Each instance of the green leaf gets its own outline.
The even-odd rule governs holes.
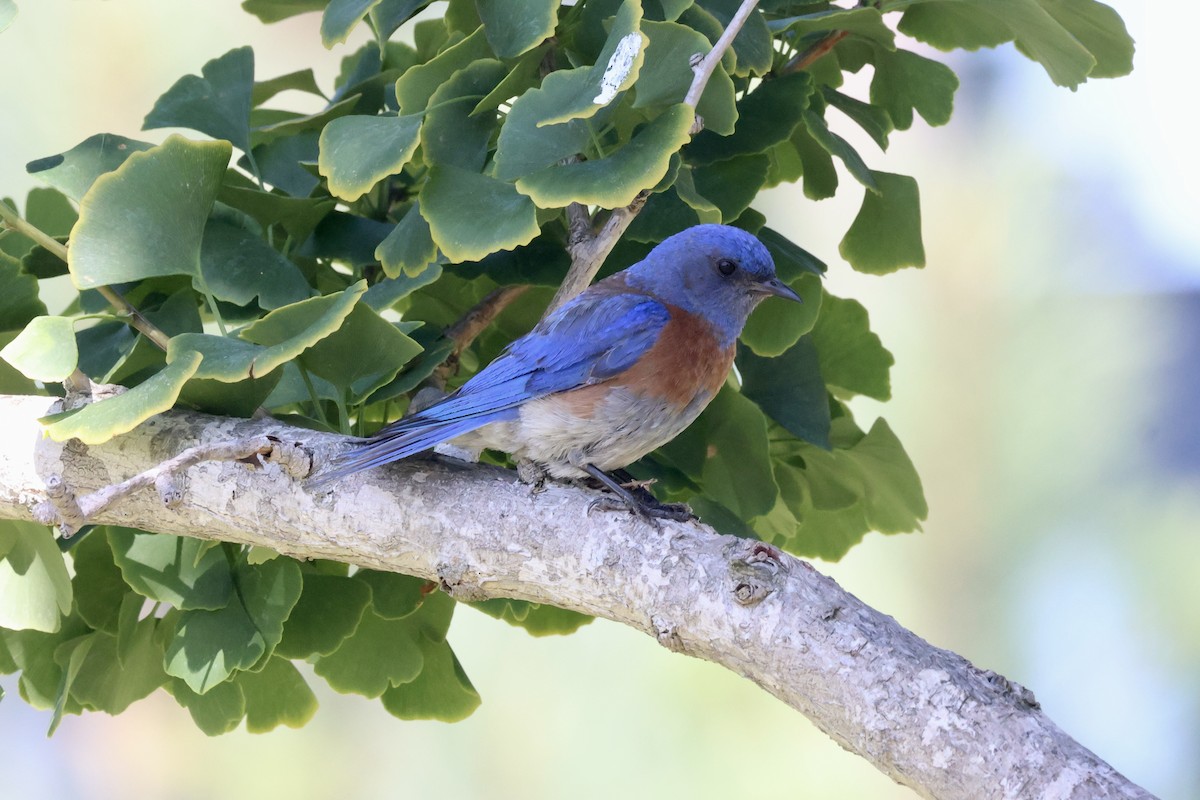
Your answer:
[[[511,68],[505,77],[480,100],[476,104],[470,114],[496,111],[500,105],[522,95],[537,85],[540,77],[539,72],[540,66],[550,46],[548,42],[539,47],[524,54]]]
[[[25,217],[28,222],[51,237],[67,237],[79,217],[70,201],[62,192],[52,188],[35,188],[28,192],[25,209]]]
[[[317,342],[300,356],[301,363],[310,373],[320,376],[337,387],[352,404],[360,403],[371,393],[392,379],[403,366],[421,351],[421,347],[364,303],[355,306],[340,328],[333,334]]]
[[[361,98],[357,93],[330,105],[321,111],[306,115],[270,110],[261,110],[256,112],[258,119],[252,116],[252,120],[256,123],[251,132],[251,140],[256,153],[259,147],[276,141],[283,138],[298,136],[303,133],[311,133],[320,132],[330,121],[346,116],[358,108]],[[254,167],[247,161],[248,166]]]
[[[495,159],[495,174],[498,179],[509,181],[528,175],[574,155],[585,149],[591,139],[590,126],[601,124],[606,116],[602,111],[600,116],[591,120],[579,119],[556,125],[539,125],[540,120],[552,115],[565,101],[571,89],[566,70],[560,70],[545,77],[539,88],[528,90],[514,101],[499,134]]]
[[[382,117],[366,116],[347,116],[331,121],[320,134],[319,172],[328,179],[330,193],[350,203],[358,199],[382,179],[398,173],[411,159],[417,148],[421,120],[419,116]]]
[[[52,709],[63,685],[63,669],[55,660],[55,653],[59,646],[89,632],[85,624],[74,617],[67,617],[62,622],[61,628],[55,633],[47,633],[34,630],[5,630],[0,627],[0,634],[12,660],[21,672],[19,687],[21,695],[32,707],[44,709]],[[68,700],[66,713],[78,713],[79,705]]]
[[[429,4],[431,0],[382,0],[369,11],[373,26],[382,40],[388,40],[395,31],[418,11]]]
[[[276,655],[285,658],[306,659],[315,655],[330,655],[338,649],[344,640],[354,633],[372,598],[371,589],[361,581],[346,577],[308,572],[303,575],[303,592],[284,625],[283,636],[276,649]]]
[[[78,361],[78,352],[73,328],[74,320],[68,317],[50,316],[39,316],[30,321],[23,331],[0,351],[0,357],[31,379],[51,383],[63,382],[75,369]]]
[[[272,247],[260,236],[245,228],[214,217],[206,225],[202,240],[200,279],[196,281],[198,290],[208,289],[217,299],[244,306],[256,299],[263,309],[274,309],[308,298],[312,292],[307,280],[296,266]]]
[[[864,478],[866,517],[872,528],[883,533],[900,533],[920,529],[919,522],[927,517],[928,509],[918,473],[901,444],[884,419],[878,418],[867,435],[851,449]]]
[[[756,355],[771,357],[778,356],[793,347],[800,338],[811,330],[817,320],[822,298],[822,286],[818,276],[806,273],[787,282],[804,299],[801,304],[776,300],[763,303],[751,316],[740,338]]]
[[[443,641],[436,641],[423,635],[418,637],[418,645],[423,656],[423,668],[416,679],[389,689],[382,694],[382,704],[388,712],[401,719],[434,719],[446,722],[454,722],[466,718],[479,706],[481,700],[449,645]]]
[[[496,113],[473,114],[479,96],[485,96],[502,81],[507,71],[501,62],[491,59],[482,59],[457,72],[432,94],[420,135],[424,163],[428,165],[449,165],[476,172],[483,170],[489,151],[489,143],[496,126]]]
[[[887,111],[874,105],[863,102],[825,85],[822,89],[822,95],[828,104],[838,109],[863,129],[882,150],[887,150],[889,134],[896,128]]]
[[[254,107],[258,107],[280,93],[287,91],[299,91],[327,99],[317,84],[314,73],[311,67],[282,75],[268,80],[255,82],[252,89],[251,102]]]
[[[824,274],[827,268],[824,262],[798,246],[776,231],[768,227],[764,227],[755,233],[771,254],[775,263],[778,275],[785,281],[790,283],[805,274],[820,276]]]
[[[246,728],[249,733],[265,733],[281,725],[293,728],[303,727],[315,714],[317,707],[316,697],[296,668],[289,660],[272,655],[260,672],[240,672],[234,680],[241,686],[245,698]]]
[[[831,420],[825,383],[820,372],[818,354],[811,337],[804,337],[777,358],[763,358],[744,346],[738,349],[737,365],[742,378],[742,393],[753,401],[770,417],[795,436],[825,449],[831,448],[829,436]]]
[[[818,356],[821,374],[829,387],[845,395],[860,394],[882,401],[890,397],[889,371],[894,362],[893,356],[883,346],[878,336],[869,329],[867,310],[856,300],[844,299],[825,293],[819,315],[811,334]]]
[[[423,658],[417,639],[421,637],[419,631],[408,619],[388,620],[368,610],[362,617],[356,630],[336,651],[315,661],[314,671],[326,680],[333,689],[341,693],[353,693],[372,698],[381,696],[389,687],[414,680],[422,672]]]
[[[58,189],[77,202],[81,201],[97,178],[120,167],[131,154],[150,149],[155,145],[112,134],[95,134],[68,151],[29,162],[26,167],[27,172],[47,184]]]
[[[859,155],[847,141],[829,129],[823,117],[811,111],[805,111],[803,117],[806,128],[814,140],[829,153],[841,159],[850,173],[872,193],[878,194],[880,190],[875,177],[878,173],[873,173]]]
[[[631,87],[637,78],[645,56],[645,40],[639,29],[642,13],[640,4],[632,0],[624,0],[612,21],[608,37],[593,66],[560,71],[555,86],[560,101],[535,123],[540,127],[593,117],[598,111],[612,103],[620,93]]]
[[[110,525],[108,532],[113,561],[120,570],[127,585],[141,595],[158,602],[164,602],[182,610],[215,610],[225,607],[233,595],[233,577],[225,550],[220,546],[212,547],[211,543],[187,537],[144,532]]]
[[[899,24],[899,31],[940,49],[993,47],[1011,39],[1023,54],[1042,65],[1055,84],[1075,88],[1090,76],[1109,77],[1126,74],[1132,67],[1133,44],[1118,14],[1106,5],[1090,0],[1010,0],[1000,5],[982,0],[941,0],[914,5],[906,10]]]
[[[388,620],[402,619],[414,613],[420,608],[425,599],[429,582],[417,577],[388,572],[369,570],[359,570],[353,577],[371,588],[372,608],[377,615]]]
[[[236,728],[246,714],[246,700],[241,686],[235,681],[228,681],[215,685],[203,694],[193,692],[182,680],[174,679],[167,686],[179,704],[187,709],[198,728],[207,735],[214,736],[230,732]]]
[[[749,520],[770,510],[778,492],[772,477],[768,446],[766,418],[752,400],[726,385],[690,428],[659,451],[676,467],[700,482],[706,496],[727,507],[740,519]]]
[[[305,241],[320,222],[336,206],[336,200],[328,198],[289,197],[278,193],[264,192],[256,188],[243,188],[224,185],[218,196],[218,200],[249,215],[265,228],[275,224],[281,225],[286,233],[296,241]],[[314,146],[313,157],[315,161],[317,151]]]
[[[809,133],[806,126],[797,126],[790,140],[803,166],[803,193],[808,199],[817,200],[829,198],[835,194],[838,183],[838,177],[832,161],[832,157]]]
[[[116,635],[118,629],[118,612],[126,595],[131,594],[130,589],[117,565],[107,536],[101,531],[96,531],[90,535],[84,536],[72,550],[74,604],[78,614],[91,628]]]
[[[695,188],[701,196],[710,200],[720,209],[721,221],[728,223],[740,217],[757,195],[765,181],[769,164],[767,156],[755,154],[732,158],[697,168],[693,173]]]
[[[637,132],[630,141],[613,154],[601,159],[562,165],[555,165],[519,179],[516,187],[542,208],[557,208],[576,202],[608,208],[616,208],[630,204],[640,191],[653,187],[666,175],[672,156],[687,141],[694,114],[690,107],[680,104],[670,108]]]
[[[387,277],[391,279],[399,279],[401,275],[412,278],[429,273],[428,267],[437,259],[437,246],[434,242],[429,224],[421,214],[417,203],[413,205],[396,226],[378,246],[375,251],[375,256],[380,262]]]
[[[811,77],[807,73],[799,72],[771,80],[765,80],[742,98],[737,107],[737,126],[731,136],[721,136],[719,131],[707,129],[696,136],[684,151],[687,161],[696,164],[705,164],[738,156],[765,152],[769,148],[788,139],[801,121],[802,114],[808,108],[812,85]]]
[[[516,57],[538,45],[553,34],[557,20],[558,2],[554,0],[477,0],[477,8],[489,45],[498,57],[507,59]]]
[[[1113,8],[1093,0],[1041,0],[1046,11],[1090,52],[1097,62],[1088,75],[1089,78],[1113,78],[1129,74],[1133,68],[1134,43],[1121,17]]]
[[[345,41],[354,27],[358,25],[372,8],[378,4],[381,0],[329,0],[321,20],[321,36],[324,46],[328,49]]]
[[[360,281],[343,292],[309,299],[275,310],[241,331],[240,336],[249,341],[207,334],[184,334],[173,337],[168,345],[167,362],[171,365],[190,358],[203,356],[203,364],[195,372],[196,378],[234,382],[267,375],[338,329],[366,290],[365,281]]]
[[[71,686],[71,696],[83,706],[115,715],[121,713],[134,702],[147,696],[166,682],[167,676],[163,669],[163,640],[156,632],[161,621],[152,616],[138,621],[135,616],[129,625],[130,630],[122,632],[122,637],[127,637],[129,643],[121,649],[119,637],[99,632],[92,634],[94,641],[87,653]]]
[[[427,181],[421,193],[420,213],[428,222],[433,240],[451,262],[476,261],[498,250],[507,250],[531,242],[539,233],[535,207],[524,189],[486,175],[449,165],[434,165],[429,170]]]
[[[851,9],[833,9],[774,20],[769,23],[770,29],[777,34],[787,30],[797,37],[818,33],[845,31],[878,43],[888,49],[894,49],[894,34],[884,21],[881,10],[874,7],[860,7]]]
[[[581,627],[594,621],[594,617],[576,612],[551,606],[501,598],[470,604],[473,608],[516,627],[521,627],[534,636],[563,635],[573,633]]]
[[[280,558],[255,567],[240,564],[235,571],[236,593],[227,606],[217,610],[194,610],[181,612],[175,634],[167,648],[165,659],[166,673],[182,679],[194,691],[201,694],[224,681],[235,671],[249,669],[265,655],[271,653],[282,637],[283,624],[301,594],[302,578],[298,565],[290,559]]]
[[[897,129],[906,130],[912,125],[914,109],[931,125],[944,125],[949,121],[953,108],[953,99],[959,83],[956,75],[948,66],[900,48],[893,52],[877,52],[875,59],[875,70],[870,89],[871,103],[887,111]]]
[[[47,309],[39,297],[38,280],[31,275],[23,273],[18,262],[0,256],[0,330],[13,331],[22,329],[34,318],[47,313]]]
[[[217,139],[226,139],[243,152],[249,150],[251,98],[254,86],[254,56],[252,48],[248,46],[234,49],[202,66],[202,76],[184,75],[158,100],[143,122],[143,130],[167,127],[190,128]]]
[[[52,736],[58,727],[66,710],[72,687],[81,667],[100,633],[87,636],[79,637],[63,644],[55,653],[56,659],[63,663],[63,675],[53,708],[52,718],[47,733],[48,737]]]
[[[227,142],[192,142],[173,135],[161,146],[131,155],[119,168],[98,178],[81,203],[80,215],[68,253],[70,270],[76,287],[82,289],[133,281],[148,277],[178,274],[197,275],[200,269],[200,248],[205,225],[231,153]]]
[[[672,22],[642,21],[641,30],[648,40],[640,73],[635,88],[636,96],[632,107],[639,108],[675,104],[683,101],[694,78],[689,59],[695,54],[707,52],[712,46],[702,34],[684,25]],[[733,82],[725,71],[718,67],[711,76],[697,107],[697,114],[703,119],[705,131],[726,136],[734,132],[738,111],[735,103]]]
[[[16,630],[32,630],[50,633],[59,632],[63,616],[70,612],[73,594],[71,581],[63,558],[48,527],[22,521],[9,520],[0,523],[0,552],[6,553],[0,561],[0,627]]]
[[[484,29],[481,27],[472,34],[425,63],[409,69],[397,80],[395,89],[397,101],[401,114],[416,114],[425,109],[435,91],[457,71],[480,59],[490,58],[494,56],[487,42]]]
[[[839,245],[839,252],[856,270],[874,274],[884,274],[908,266],[922,267],[925,263],[925,255],[922,241],[918,187],[916,182],[912,177],[876,171],[870,171],[880,192],[867,191],[857,216]]]
[[[179,357],[159,372],[139,385],[123,393],[86,406],[46,425],[45,433],[57,442],[77,438],[85,444],[100,444],[131,430],[153,416],[168,410],[172,407],[186,381],[198,371],[202,357],[199,352],[189,352]]]
[[[264,23],[272,23],[301,14],[308,12],[319,11],[325,8],[329,0],[244,0],[242,7],[245,11],[257,17]]]

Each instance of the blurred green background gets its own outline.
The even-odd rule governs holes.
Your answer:
[[[1181,0],[1153,4],[1113,1],[1139,45],[1134,76],[1067,92],[1010,47],[951,59],[963,82],[950,126],[896,134],[886,157],[831,118],[875,168],[915,175],[921,186],[928,268],[881,278],[857,275],[838,259],[836,246],[861,201],[858,187],[844,179],[844,196],[815,205],[793,188],[774,190],[755,203],[773,225],[831,264],[830,290],[865,302],[874,328],[897,357],[892,403],[855,402],[861,425],[883,413],[903,439],[925,482],[931,510],[924,534],[868,538],[837,565],[817,564],[852,592],[936,644],[1030,687],[1053,720],[1124,773],[1161,797],[1200,797],[1200,226],[1200,177],[1188,98],[1194,95],[1185,38],[1200,25],[1200,9]],[[913,797],[753,685],[719,668],[665,652],[646,636],[600,621],[567,638],[539,639],[462,608],[451,631],[452,642],[485,703],[463,724],[402,723],[362,698],[336,696],[315,681],[322,708],[305,729],[207,739],[169,698],[158,694],[117,717],[68,718],[53,739],[44,738],[50,715],[24,706],[9,675],[0,712],[0,769],[7,797],[152,798],[385,796],[435,792],[442,797],[594,798],[620,796],[887,798]],[[143,115],[177,78],[237,45],[254,45],[259,78],[312,66],[325,87],[361,37],[329,53],[320,46],[315,14],[265,28],[230,0],[18,0],[21,13],[1,38],[0,195],[22,197],[34,185],[23,165],[106,131],[160,142],[170,131],[139,132]],[[866,94],[860,75],[847,91]]]

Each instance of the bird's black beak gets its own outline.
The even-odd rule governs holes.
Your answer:
[[[774,278],[760,283],[756,288],[761,292],[768,295],[772,295],[797,302],[802,303],[803,301],[800,295],[778,278]]]

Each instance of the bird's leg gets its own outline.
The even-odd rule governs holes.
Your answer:
[[[545,484],[548,474],[542,466],[530,460],[521,458],[516,460],[517,473],[520,481],[531,486],[531,494],[538,494],[545,491]]]
[[[591,508],[599,508],[603,510],[615,510],[623,507],[646,519],[668,519],[678,521],[688,521],[694,517],[687,504],[661,503],[643,486],[634,486],[632,491],[592,464],[581,464],[581,468],[615,495],[621,504],[616,504],[609,498],[600,498],[592,503]],[[623,473],[627,478],[629,473]]]

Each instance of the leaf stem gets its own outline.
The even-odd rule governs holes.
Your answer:
[[[139,310],[123,298],[116,290],[109,286],[94,287],[111,306],[126,317],[129,324],[162,350],[166,352],[170,337],[144,317]],[[26,236],[65,263],[69,264],[67,247],[22,218],[5,203],[0,202],[0,218],[7,227]]]
[[[296,360],[296,364],[309,395],[316,414],[319,421],[328,428],[331,427],[313,383],[307,370],[302,363]]]

